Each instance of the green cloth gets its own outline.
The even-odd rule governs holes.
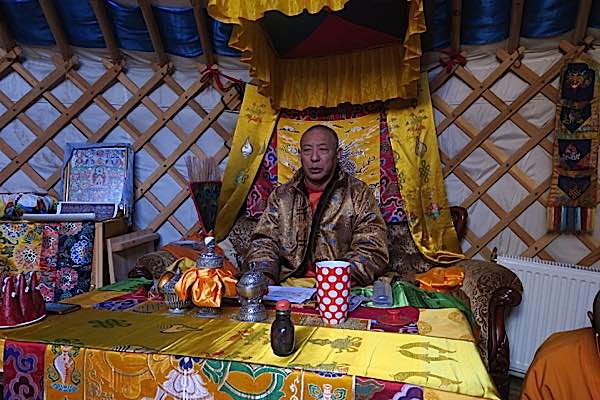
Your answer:
[[[104,286],[98,289],[102,291],[116,291],[131,292],[137,290],[141,286],[145,286],[150,285],[154,282],[142,277],[138,278],[132,278],[117,282],[113,284]]]
[[[475,320],[472,311],[459,299],[438,292],[428,291],[417,287],[407,282],[401,281],[397,281],[392,285],[393,301],[391,308],[410,306],[421,308],[435,309],[446,308],[457,308],[463,312],[472,326],[475,326]],[[361,295],[370,299],[373,294],[373,289],[370,285],[369,287],[362,287],[354,288],[350,291],[356,295]],[[365,306],[370,307],[375,307],[371,301],[366,302],[362,304]]]

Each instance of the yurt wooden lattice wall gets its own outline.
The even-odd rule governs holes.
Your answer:
[[[558,90],[552,83],[556,81],[566,58],[584,52],[584,46],[576,47],[565,41],[560,45],[565,54],[540,75],[521,62],[520,50],[510,54],[501,49],[497,54],[499,65],[481,81],[464,66],[457,66],[449,73],[443,72],[431,81],[432,101],[438,116],[437,130],[439,137],[449,130],[456,134],[458,129],[468,139],[463,147],[453,155],[444,151],[444,144],[440,143],[445,177],[460,180],[470,193],[460,200],[460,205],[468,209],[479,202],[494,216],[495,223],[485,232],[478,230],[472,214],[466,237],[467,242],[466,255],[472,257],[478,254],[490,258],[493,240],[508,229],[527,247],[519,255],[554,260],[545,248],[561,235],[554,233],[546,233],[537,238],[528,231],[528,227],[519,222],[519,217],[532,206],[542,211],[537,213],[539,218],[544,220],[546,200],[550,186],[549,168],[547,178],[540,182],[527,174],[519,165],[532,151],[544,151],[551,157],[553,146],[554,113],[548,113],[548,118],[541,126],[537,126],[522,115],[521,111],[535,96],[543,96],[552,103],[557,102]],[[485,152],[484,157],[493,160],[497,166],[482,179],[475,179],[464,170],[463,163],[475,152]],[[451,78],[459,79],[471,92],[454,108],[435,92]],[[502,125],[509,123],[525,136],[519,147],[507,150],[498,146],[492,137]],[[515,184],[521,186],[513,192],[520,197],[507,209],[499,204],[491,190],[500,179],[509,179]],[[493,90],[494,86],[506,79],[520,79],[527,86],[516,98],[507,103]],[[488,106],[489,121],[478,127],[469,120],[468,109],[482,99]],[[591,251],[598,247],[598,241],[590,235],[577,235],[578,239]],[[589,265],[600,259],[599,254],[591,254],[577,262]]]
[[[136,171],[135,191],[137,228],[149,228],[172,240],[197,229],[196,216],[187,188],[185,157],[191,154],[215,156],[220,162],[226,160],[241,98],[236,88],[225,90],[206,74],[206,64],[198,64],[194,73],[181,74],[166,54],[148,1],[139,1],[155,52],[154,68],[137,66],[128,56],[126,64],[99,1],[91,1],[107,45],[108,55],[94,72],[86,72],[86,65],[93,63],[75,56],[53,11],[51,1],[39,0],[57,45],[52,68],[41,68],[22,54],[0,19],[0,43],[5,51],[0,54],[0,187],[8,191],[23,182],[60,197],[60,171],[65,143],[69,141],[130,141],[136,152]],[[436,68],[430,72],[430,83],[442,158],[450,202],[468,208],[470,217],[463,248],[467,256],[489,258],[495,246],[501,253],[590,265],[600,261],[600,235],[561,235],[545,231],[545,210],[550,178],[555,105],[558,97],[557,82],[561,67],[567,58],[589,50],[582,42],[586,28],[576,30],[571,41],[563,40],[545,65],[531,65],[526,50],[518,47],[522,2],[513,1],[513,17],[507,47],[496,51],[496,63],[481,68],[469,57],[466,65],[453,64],[448,69]],[[216,62],[210,51],[204,12],[199,1],[192,1],[207,64]],[[459,6],[453,14],[452,51],[460,51],[460,10]],[[587,19],[592,1],[581,1],[578,19]],[[544,103],[543,111],[533,119],[530,115],[532,102]],[[576,248],[569,256],[561,258],[560,246]],[[102,117],[90,123],[89,113]],[[543,165],[532,166],[533,160],[545,160]],[[5,83],[19,81],[18,88]],[[509,94],[505,87],[518,88]]]
[[[471,60],[463,66],[460,56],[443,69],[437,68],[430,73],[430,87],[435,114],[438,139],[450,203],[463,206],[469,210],[469,222],[463,249],[467,257],[491,258],[495,246],[501,253],[590,266],[600,261],[600,243],[597,233],[572,235],[551,233],[546,230],[546,210],[550,181],[556,106],[558,99],[558,85],[561,68],[567,60],[587,52],[597,59],[597,53],[588,52],[593,38],[584,38],[592,1],[580,1],[575,31],[565,40],[561,40],[551,55],[529,61],[525,47],[518,47],[523,9],[523,1],[512,1],[512,13],[510,34],[505,47],[495,51],[495,64],[481,67]],[[451,54],[459,54],[461,2],[456,0],[453,4]]]
[[[67,141],[112,142],[131,142],[136,154],[136,163],[141,163],[146,168],[136,168],[135,191],[136,209],[145,209],[144,218],[136,221],[137,228],[147,228],[167,234],[171,240],[198,230],[199,224],[189,195],[185,158],[190,155],[215,157],[219,163],[225,160],[235,124],[235,112],[241,101],[241,94],[234,86],[217,84],[205,64],[198,64],[196,73],[188,73],[178,81],[176,72],[165,51],[148,2],[140,2],[155,51],[156,61],[153,71],[130,68],[117,46],[101,2],[92,1],[111,56],[102,60],[103,72],[77,70],[86,63],[80,62],[66,42],[64,33],[50,2],[40,1],[60,52],[53,58],[53,69],[42,71],[30,64],[20,48],[14,44],[5,26],[0,23],[0,34],[7,51],[0,59],[0,79],[20,83],[19,88],[12,86],[0,92],[0,150],[4,158],[0,175],[0,186],[5,190],[23,187],[46,191],[59,198],[63,149]],[[194,9],[201,38],[206,36],[206,19],[199,2],[194,2]],[[205,55],[209,65],[215,62],[207,40]],[[169,138],[161,140],[158,147],[155,139],[166,134]],[[85,117],[94,113],[94,124]],[[31,164],[47,166],[35,169]]]

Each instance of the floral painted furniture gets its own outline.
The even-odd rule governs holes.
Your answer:
[[[13,274],[31,271],[41,271],[41,291],[46,301],[59,301],[90,290],[92,282],[92,269],[94,238],[95,231],[93,222],[78,222],[44,223],[21,221],[1,221],[0,226],[0,274]]]

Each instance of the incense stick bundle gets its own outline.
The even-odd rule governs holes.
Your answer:
[[[188,173],[188,177],[191,182],[197,182],[222,181],[222,174],[214,157],[199,156],[188,156],[186,159],[186,164]]]

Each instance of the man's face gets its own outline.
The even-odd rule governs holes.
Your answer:
[[[337,150],[335,144],[335,140],[330,133],[322,129],[315,129],[306,133],[301,140],[301,162],[305,175],[307,181],[316,185],[326,183],[329,179],[335,167],[337,160]]]

